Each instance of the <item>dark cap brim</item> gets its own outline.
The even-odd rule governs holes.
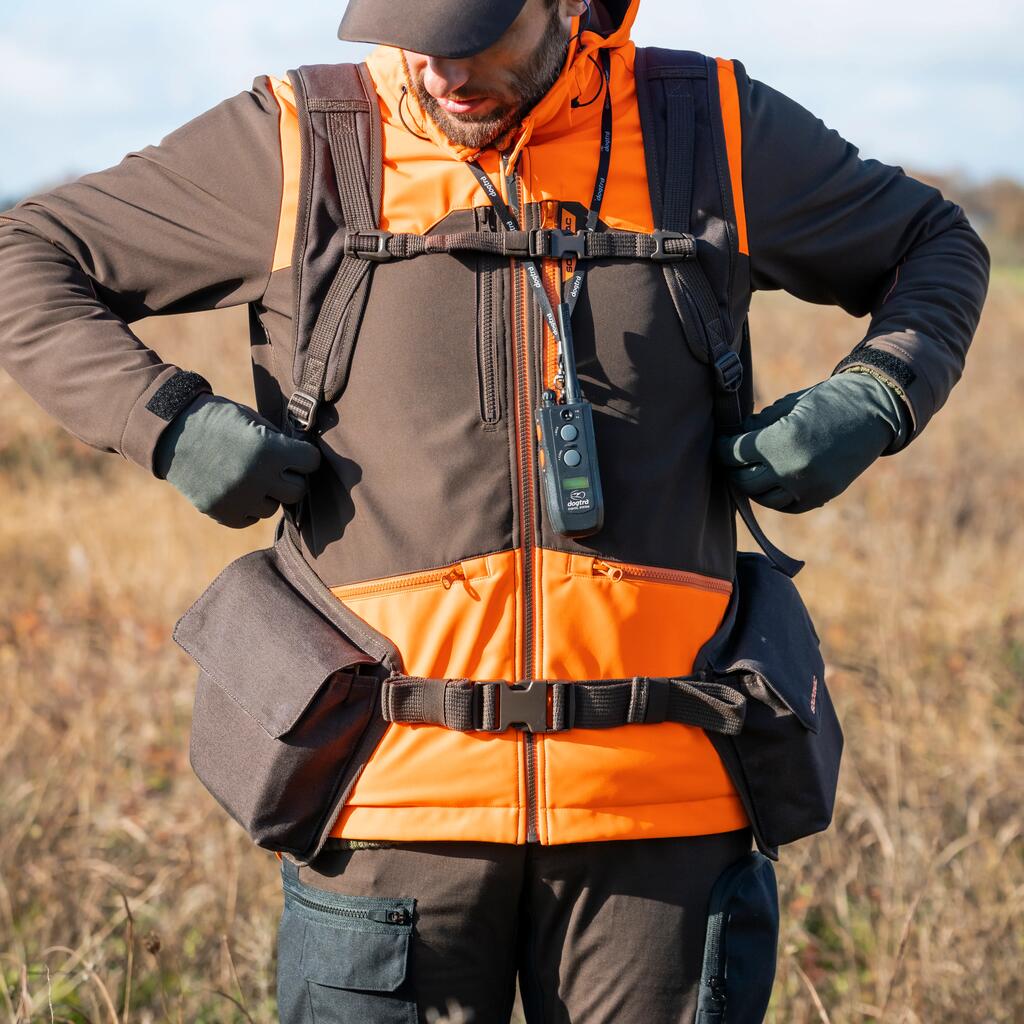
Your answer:
[[[350,0],[338,30],[338,38],[347,41],[383,44],[437,57],[462,58],[474,55],[493,45],[510,26],[523,8],[525,0]]]

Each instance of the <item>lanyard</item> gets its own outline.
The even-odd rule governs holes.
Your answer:
[[[612,111],[610,91],[610,57],[606,49],[601,51],[602,73],[605,80],[605,93],[601,125],[601,137],[598,169],[592,198],[586,220],[586,231],[596,230],[609,172],[612,137]],[[540,266],[536,259],[526,259],[527,277],[539,301],[544,318],[560,348],[564,348],[564,341],[560,326],[543,282]],[[469,166],[494,208],[506,231],[521,231],[519,221],[504,200],[491,179],[477,162],[471,161]],[[567,294],[566,304],[571,315],[578,298],[586,271],[587,260],[577,259],[577,267],[565,290]],[[508,178],[511,194],[517,184],[515,171]]]

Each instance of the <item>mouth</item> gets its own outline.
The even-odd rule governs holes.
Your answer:
[[[449,97],[443,98],[435,98],[439,106],[449,114],[460,115],[478,114],[492,101],[490,97],[481,96],[477,97],[463,98],[458,99]]]

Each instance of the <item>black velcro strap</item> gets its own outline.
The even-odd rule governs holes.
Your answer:
[[[876,369],[887,375],[905,391],[909,389],[916,379],[916,374],[912,367],[902,359],[888,352],[862,345],[838,363],[833,371],[833,375],[854,366],[862,365]]]
[[[180,411],[190,404],[197,395],[204,392],[212,393],[212,388],[209,382],[198,373],[179,369],[160,386],[147,402],[145,408],[167,422],[172,421]]]

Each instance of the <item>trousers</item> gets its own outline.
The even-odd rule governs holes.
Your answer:
[[[542,846],[467,842],[433,842],[390,844],[332,843],[306,868],[282,861],[284,904],[278,935],[278,999],[281,1024],[404,1024],[445,1021],[449,1024],[508,1024],[518,978],[527,1024],[693,1024],[705,944],[709,892],[722,871],[751,851],[751,831],[746,828],[714,835]]]

